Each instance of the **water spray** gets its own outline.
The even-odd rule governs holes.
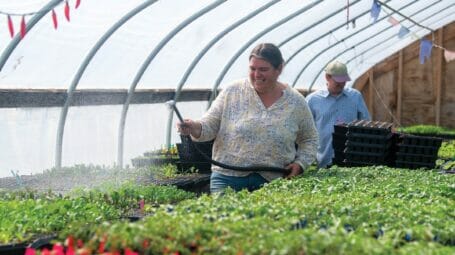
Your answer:
[[[213,160],[212,158],[208,156],[198,148],[197,144],[193,142],[191,138],[188,138],[190,139],[186,139],[189,141],[190,145],[192,144],[196,150],[200,153],[202,157],[212,164],[223,168],[228,169],[239,171],[243,171],[264,172],[264,171],[269,172],[277,172],[281,173],[286,174],[286,175],[290,173],[290,170],[284,168],[259,165],[250,166],[246,167],[229,165]],[[176,106],[176,102],[174,100],[170,100],[165,103],[169,108],[175,112],[179,120],[183,125],[185,123],[184,122],[183,118],[178,109]]]

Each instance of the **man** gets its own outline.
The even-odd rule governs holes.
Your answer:
[[[319,133],[319,143],[317,157],[318,167],[327,167],[331,165],[334,152],[332,145],[332,134],[334,130],[334,125],[341,123],[348,123],[352,121],[361,119],[370,120],[370,116],[366,105],[360,92],[352,88],[345,88],[346,82],[351,80],[348,74],[347,68],[345,64],[337,60],[329,63],[325,69],[326,89],[313,92],[306,98],[314,119]]]

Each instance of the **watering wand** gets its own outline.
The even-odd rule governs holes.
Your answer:
[[[188,140],[190,144],[193,144],[194,148],[200,153],[202,157],[212,164],[223,168],[228,169],[239,171],[253,171],[257,172],[261,171],[276,172],[288,174],[290,173],[290,170],[288,169],[278,167],[264,166],[260,165],[248,166],[248,167],[228,165],[214,160],[210,157],[208,156],[198,148],[197,144],[193,142],[191,138],[190,138],[186,140]],[[184,122],[182,116],[176,106],[176,102],[174,100],[170,100],[165,103],[167,106],[175,112],[178,118],[183,125]]]

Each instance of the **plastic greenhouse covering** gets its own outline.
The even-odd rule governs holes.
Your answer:
[[[70,101],[73,91],[88,89],[122,90],[132,94],[137,89],[169,89],[174,90],[201,89],[212,90],[221,89],[231,81],[247,75],[248,54],[255,45],[261,42],[271,42],[279,46],[287,64],[279,79],[299,89],[317,89],[324,86],[323,69],[330,60],[339,59],[347,63],[353,81],[374,65],[394,53],[455,19],[455,2],[451,0],[380,0],[327,0],[323,1],[297,0],[270,1],[262,0],[172,0],[152,1],[134,0],[122,1],[100,0],[30,0],[12,1],[0,0],[0,11],[0,89],[11,92],[18,89],[63,90],[68,94],[64,105],[54,106],[0,107],[0,177],[11,176],[11,171],[23,174],[35,173],[57,166],[80,164],[128,165],[131,158],[149,150],[176,143],[180,139],[174,127],[176,119],[171,124],[169,110],[164,103],[85,105],[72,106]],[[199,118],[208,106],[208,100],[200,100],[180,102],[176,92],[176,102],[185,118]]]

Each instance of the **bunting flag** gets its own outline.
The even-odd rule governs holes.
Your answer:
[[[58,28],[58,24],[57,17],[55,10],[52,10],[52,18],[54,29],[57,29]]]
[[[66,0],[65,8],[64,9],[64,13],[66,18],[69,23],[70,19],[70,9],[69,4]]]
[[[376,22],[379,16],[381,10],[381,6],[378,2],[378,1],[374,0],[376,1],[373,1],[373,4],[370,12],[371,16],[373,19],[374,20],[373,23]]]
[[[393,25],[391,26],[395,26],[400,24],[399,21],[394,18],[395,17],[389,16],[388,20],[387,21]]]
[[[22,40],[24,38],[26,33],[26,29],[25,16],[22,16],[21,22],[20,25],[20,34]]]
[[[52,22],[54,29],[58,29],[58,21],[56,12],[52,7],[47,10],[43,10],[31,12],[23,13],[11,13],[4,11],[0,10],[0,15],[5,15],[7,19],[7,24],[9,33],[11,38],[14,38],[16,32],[20,38],[23,39],[27,32],[27,25],[26,20],[27,16],[32,16],[38,13],[42,13],[49,12],[51,16]],[[60,2],[64,3],[64,15],[68,22],[70,21],[70,9],[69,0],[63,0]],[[15,21],[15,17],[11,16],[21,16],[20,22],[17,26],[15,31],[14,25]],[[74,8],[77,9],[81,5],[81,0],[75,0]]]
[[[8,15],[7,18],[8,27],[11,38],[15,37],[14,36],[14,28],[12,20],[10,15]]]
[[[420,45],[420,52],[419,57],[421,65],[422,64],[424,64],[425,60],[430,58],[433,44],[432,41],[426,39],[422,39]]]
[[[454,51],[444,50],[444,55],[446,62],[451,62],[449,61],[455,60],[455,53]]]
[[[409,29],[403,26],[402,25],[398,34],[398,36],[400,39],[407,35],[410,31]]]

